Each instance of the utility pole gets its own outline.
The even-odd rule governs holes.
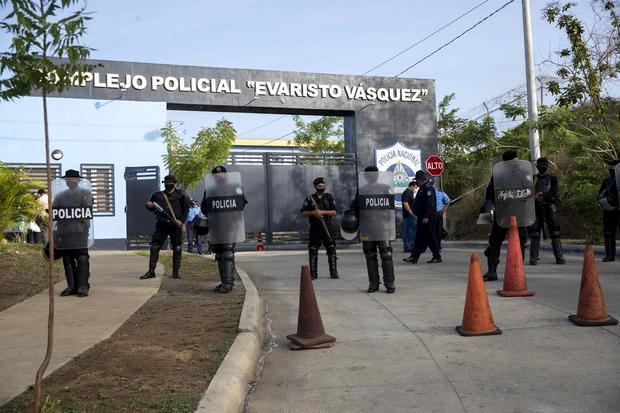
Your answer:
[[[534,69],[533,52],[531,26],[530,9],[529,0],[522,0],[525,55],[526,76],[528,111],[528,120],[535,123],[538,119],[538,112],[536,96],[535,74]],[[540,156],[540,148],[538,131],[536,127],[530,126],[529,132],[530,148],[530,158],[534,163]]]

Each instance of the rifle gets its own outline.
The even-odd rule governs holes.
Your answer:
[[[321,216],[317,217],[320,221],[325,232],[330,242],[332,241],[332,238],[328,228],[323,217],[324,216]],[[308,198],[311,202],[312,203],[314,208],[318,211],[319,209],[317,204],[311,194]]]
[[[169,220],[177,226],[178,228],[183,229],[182,225],[179,225],[176,220],[167,213],[158,203],[154,202],[153,203],[157,212]]]

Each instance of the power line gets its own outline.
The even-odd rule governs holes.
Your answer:
[[[257,130],[270,124],[274,123],[279,120],[288,116],[290,115],[282,115],[277,118],[272,120],[253,128],[242,133],[238,134],[238,136],[241,136],[246,134]]]
[[[421,63],[441,50],[454,42],[494,15],[505,8],[516,0],[509,0],[509,1],[476,23],[468,29],[463,32],[451,40],[410,66],[393,77],[398,77],[411,69],[420,63]]]
[[[408,51],[414,47],[425,41],[433,36],[451,25],[480,7],[490,0],[485,0],[469,10],[433,32],[405,49],[362,74],[365,75],[371,72],[389,62]]]
[[[255,146],[249,149],[243,151],[235,152],[236,153],[244,153],[254,149],[262,147],[267,145],[270,143],[277,141],[286,137],[294,133],[296,131],[292,131],[279,137],[264,143],[260,145]]]

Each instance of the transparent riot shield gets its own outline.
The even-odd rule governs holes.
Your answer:
[[[619,206],[620,209],[620,164],[619,164],[615,166],[615,171],[616,187],[618,192]]]
[[[78,249],[89,248],[94,242],[93,207],[93,198],[90,181],[82,178],[60,178],[52,181],[52,217],[54,224],[54,247],[58,249]]]
[[[493,172],[495,199],[495,208],[496,222],[500,227],[507,228],[510,226],[510,217],[516,215],[518,226],[529,226],[533,224],[535,220],[535,213],[533,179],[533,172],[532,165],[527,160],[511,160],[497,163],[494,167]]]
[[[359,233],[361,241],[383,241],[394,240],[396,236],[394,202],[393,179],[392,173],[388,172],[361,172],[358,177],[358,182],[359,194],[358,199],[359,221]]]
[[[239,172],[230,172],[207,175],[205,179],[205,198],[203,201],[203,212],[207,213],[209,229],[209,239],[212,244],[224,244],[240,242],[245,240],[245,228],[243,211],[245,203],[241,185],[241,176]]]

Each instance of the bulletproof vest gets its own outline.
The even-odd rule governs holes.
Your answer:
[[[543,176],[537,175],[535,177],[536,182],[535,187],[535,192],[537,193],[541,193],[545,194],[551,190],[551,176],[547,174]]]

